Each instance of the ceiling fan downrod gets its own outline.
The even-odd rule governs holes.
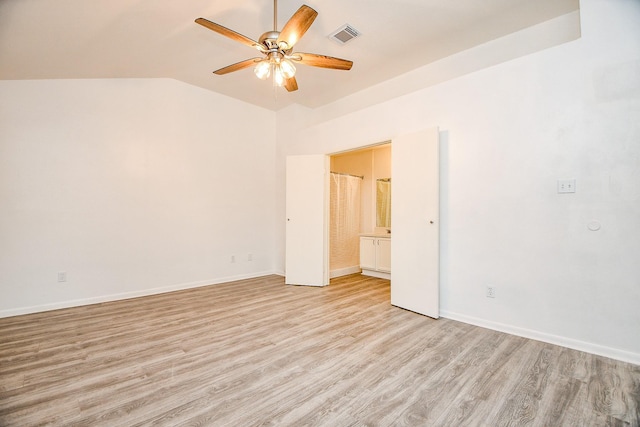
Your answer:
[[[274,0],[274,18],[273,31],[276,32],[278,31],[277,26],[277,0]]]

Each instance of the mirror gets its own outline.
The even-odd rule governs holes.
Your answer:
[[[391,228],[391,178],[376,179],[376,227]]]

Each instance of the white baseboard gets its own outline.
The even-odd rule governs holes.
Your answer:
[[[358,264],[357,266],[353,266],[334,270],[330,271],[330,278],[334,278],[362,272]]]
[[[362,274],[366,276],[368,276],[389,280],[391,280],[391,273],[384,272],[372,270],[364,269],[362,269]]]
[[[640,354],[623,350],[582,341],[569,338],[504,324],[470,316],[468,316],[443,310],[439,313],[442,317],[485,328],[547,343],[557,345],[622,361],[635,364],[640,366]]]
[[[188,289],[253,278],[265,276],[278,273],[269,271],[239,275],[223,277],[209,280],[178,284],[167,286],[109,295],[105,295],[83,299],[64,301],[48,304],[4,310],[0,311],[0,318],[22,315],[74,307],[101,303],[134,298]]]

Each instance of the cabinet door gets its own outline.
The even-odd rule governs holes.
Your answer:
[[[391,272],[391,239],[381,238],[377,239],[376,252],[376,267],[378,271],[385,272]]]
[[[375,270],[376,268],[376,239],[368,237],[360,237],[360,268],[364,269]]]

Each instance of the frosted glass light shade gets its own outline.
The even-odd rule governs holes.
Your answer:
[[[254,68],[254,72],[259,79],[264,80],[268,78],[270,76],[271,72],[271,65],[269,61],[267,60],[263,60],[258,63]]]
[[[295,66],[293,64],[290,60],[286,59],[285,59],[280,63],[280,67],[285,78],[286,79],[288,79],[294,77],[296,70]]]
[[[274,81],[277,86],[282,86],[284,83],[285,77],[282,69],[280,65],[275,65],[274,68]]]

